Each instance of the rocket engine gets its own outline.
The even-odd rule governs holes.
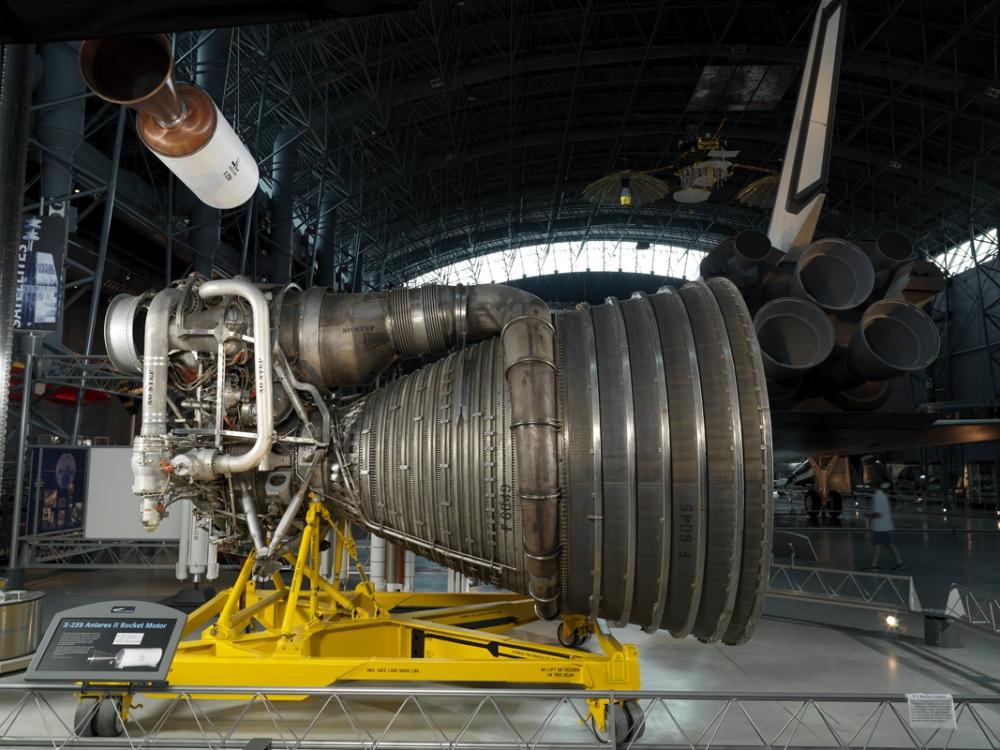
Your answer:
[[[937,357],[940,341],[936,325],[922,309],[946,286],[943,272],[930,261],[915,260],[916,252],[910,240],[898,232],[883,232],[874,242],[857,245],[841,239],[822,239],[784,253],[772,247],[766,235],[749,230],[719,244],[700,264],[703,278],[728,278],[740,287],[752,312],[764,359],[772,405],[791,409],[806,399],[821,398],[846,411],[871,411],[885,404],[890,395],[892,378],[923,370]]]
[[[765,372],[752,319],[737,287],[724,278],[553,314],[541,300],[514,288],[493,285],[405,288],[374,294],[339,294],[330,289],[256,285],[248,281],[189,278],[158,292],[114,299],[105,323],[107,351],[118,369],[143,375],[142,422],[133,447],[134,487],[148,528],[176,509],[193,508],[191,536],[181,543],[204,545],[197,564],[212,577],[218,549],[257,554],[255,575],[267,577],[301,531],[306,496],[313,492],[335,513],[406,549],[460,572],[533,598],[540,618],[575,613],[711,641],[742,642],[754,631],[767,584],[771,546],[771,436]],[[423,366],[402,375],[400,360],[424,358]]]

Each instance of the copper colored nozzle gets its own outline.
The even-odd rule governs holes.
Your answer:
[[[173,60],[169,41],[164,34],[127,37],[85,40],[81,44],[79,54],[81,75],[88,87],[101,98],[111,102],[125,105],[149,114],[168,127],[185,118],[184,106],[177,92],[173,74]]]
[[[155,116],[146,111],[140,111],[138,119],[138,130],[143,142],[151,149],[164,156],[178,157],[192,154],[207,142],[215,130],[217,119],[217,110],[210,96],[201,89],[189,84],[177,84],[176,91],[185,108],[185,116],[176,126],[169,127],[160,122]]]
[[[215,105],[205,92],[191,84],[176,84],[173,73],[173,59],[169,39],[163,33],[137,36],[86,40],[81,43],[79,55],[81,75],[87,86],[105,101],[129,106],[139,112],[138,125],[140,136],[146,145],[163,156],[178,157],[193,153],[205,144],[215,130],[217,114]]]

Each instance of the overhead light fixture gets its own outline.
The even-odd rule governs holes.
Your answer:
[[[630,182],[628,177],[623,177],[621,180],[621,187],[619,195],[619,202],[622,207],[628,207],[632,205],[632,195],[630,189]]]
[[[895,629],[900,625],[899,620],[894,614],[890,614],[885,617],[885,625],[891,629]]]

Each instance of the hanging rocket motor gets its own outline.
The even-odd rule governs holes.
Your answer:
[[[138,111],[137,129],[142,142],[202,201],[213,208],[230,209],[245,203],[255,193],[260,175],[256,162],[208,94],[193,84],[176,82],[173,70],[173,57],[169,40],[162,33],[138,36],[87,40],[81,44],[79,59],[82,79],[96,95],[107,101],[128,106]]]

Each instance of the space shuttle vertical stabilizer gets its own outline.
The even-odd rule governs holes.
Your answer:
[[[827,187],[840,64],[847,10],[847,0],[822,0],[817,11],[810,45],[806,59],[792,126],[780,177],[776,201],[767,234],[773,246],[785,252],[809,244],[813,237]]]

